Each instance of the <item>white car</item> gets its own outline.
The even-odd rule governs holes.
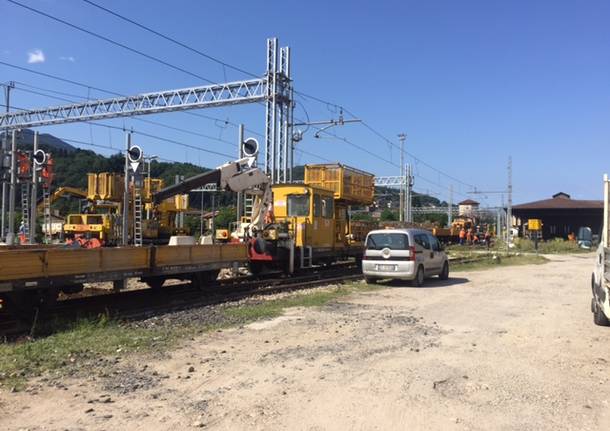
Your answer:
[[[426,277],[438,275],[440,279],[445,280],[449,278],[449,268],[448,259],[438,239],[428,231],[420,229],[384,229],[369,232],[366,239],[362,267],[365,280],[369,283],[373,283],[380,279],[412,280],[416,286],[422,286]]]

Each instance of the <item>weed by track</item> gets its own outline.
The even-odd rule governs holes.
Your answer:
[[[531,265],[538,265],[547,263],[550,260],[543,256],[532,254],[518,254],[507,255],[493,254],[475,255],[463,262],[456,262],[450,266],[452,272],[459,272],[492,269],[500,267]]]
[[[214,314],[214,320],[186,319],[177,319],[173,322],[171,316],[164,316],[164,324],[142,325],[137,322],[125,322],[103,316],[96,318],[82,319],[71,323],[57,322],[54,328],[47,328],[48,336],[34,339],[23,339],[16,342],[0,344],[0,387],[5,389],[20,390],[26,385],[29,378],[50,374],[60,378],[67,374],[85,372],[99,362],[100,358],[119,355],[123,357],[136,354],[161,353],[176,347],[184,340],[200,334],[224,328],[246,324],[257,320],[276,317],[282,314],[284,309],[292,307],[309,307],[322,306],[332,301],[355,292],[376,289],[376,287],[357,282],[290,293],[279,298],[250,300],[238,305],[225,305],[213,306],[199,314],[205,315],[207,311]]]

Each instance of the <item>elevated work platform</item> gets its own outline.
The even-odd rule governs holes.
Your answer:
[[[351,167],[336,163],[337,164],[325,164],[305,165],[304,180],[306,184],[327,190],[332,191],[335,199],[340,200],[348,204],[363,205],[368,205],[373,203],[374,191],[374,175]]]

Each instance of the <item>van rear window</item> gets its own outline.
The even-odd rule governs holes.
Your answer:
[[[404,250],[408,249],[409,245],[408,237],[406,234],[398,233],[373,233],[368,236],[366,244],[366,248],[370,250],[380,250],[384,248],[387,248],[395,250]]]

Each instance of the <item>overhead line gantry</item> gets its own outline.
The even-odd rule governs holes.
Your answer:
[[[270,177],[272,183],[290,182],[293,162],[292,127],[293,99],[293,91],[290,73],[290,47],[278,47],[278,38],[269,38],[267,42],[266,74],[260,78],[140,94],[132,96],[117,97],[51,107],[0,114],[0,128],[8,130],[54,125],[177,111],[218,107],[252,103],[265,103],[265,153],[264,170]]]

